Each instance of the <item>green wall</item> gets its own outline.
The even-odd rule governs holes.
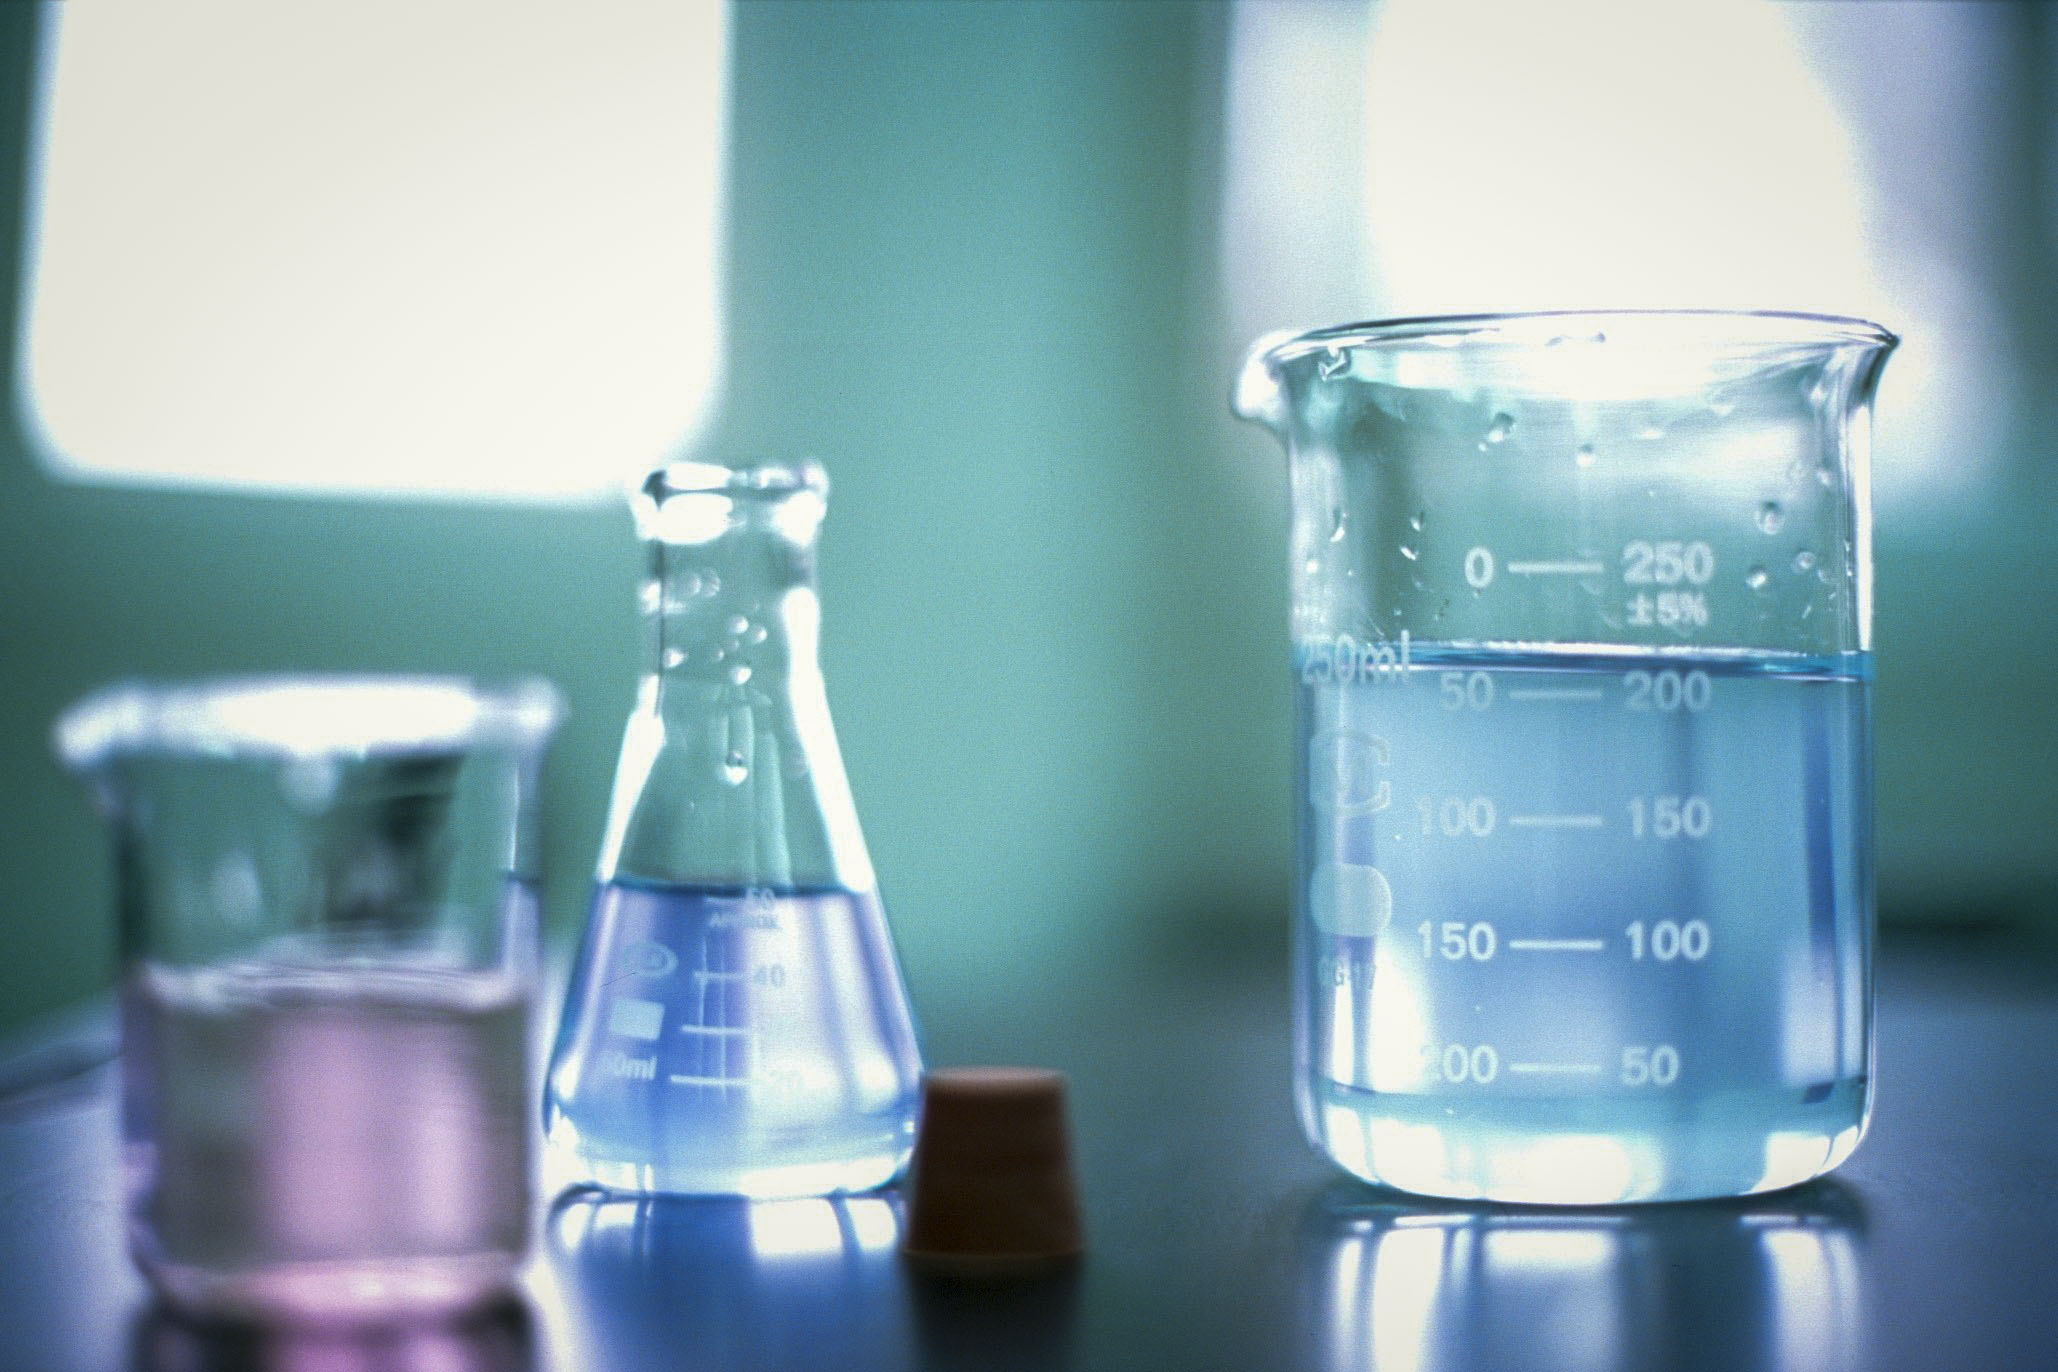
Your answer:
[[[835,481],[822,558],[826,671],[844,750],[915,994],[928,1003],[1046,977],[1069,961],[1133,954],[1142,940],[1282,908],[1285,806],[1281,509],[1246,510],[1222,477],[1223,369],[1190,342],[1210,310],[1205,216],[1221,14],[1174,5],[742,5],[735,11],[727,395],[708,456],[818,455]],[[107,855],[84,805],[48,757],[48,722],[65,703],[107,677],[292,668],[391,668],[550,675],[572,704],[548,785],[551,921],[559,933],[576,928],[635,665],[634,548],[625,512],[212,495],[60,484],[41,470],[17,419],[0,439],[0,770],[12,783],[0,853],[10,896],[0,946],[0,1025],[103,986],[112,968]],[[0,179],[20,185],[34,7],[0,5]],[[19,211],[0,203],[0,261],[14,258]],[[7,274],[0,311],[14,315],[19,284]]]
[[[919,1010],[1036,986],[1089,963],[1210,951],[1283,957],[1288,777],[1283,474],[1266,438],[1231,424],[1222,397],[1239,346],[1218,324],[1213,230],[1224,15],[1216,6],[1079,3],[742,3],[735,11],[726,396],[705,456],[820,456],[836,481],[821,559],[830,699]],[[223,496],[59,484],[49,478],[12,415],[0,428],[0,772],[12,790],[0,818],[0,1027],[103,987],[111,972],[107,854],[82,802],[48,757],[48,723],[64,704],[107,677],[296,668],[541,672],[562,684],[572,707],[548,784],[552,928],[576,929],[635,665],[635,551],[624,511]],[[1881,894],[1890,917],[2041,917],[2058,880],[2058,727],[2053,721],[2050,481],[2038,463],[2003,510],[1882,528],[1879,549]],[[16,260],[36,6],[0,3],[0,263]],[[0,316],[17,314],[17,276],[0,270]]]

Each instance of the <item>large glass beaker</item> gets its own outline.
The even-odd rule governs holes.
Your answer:
[[[1859,320],[1768,313],[1620,312],[1411,320],[1341,327],[1259,342],[1239,377],[1234,408],[1283,440],[1291,463],[1293,668],[1297,682],[1296,1085],[1303,1126],[1316,1145],[1356,1175],[1420,1193],[1554,1204],[1735,1195],[1793,1184],[1836,1167],[1861,1138],[1870,1098],[1871,815],[1869,414],[1891,334]]]

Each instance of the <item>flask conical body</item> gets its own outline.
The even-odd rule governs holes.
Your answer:
[[[643,593],[651,662],[626,731],[588,928],[575,964],[545,1091],[550,1186],[587,1184],[635,1192],[776,1196],[864,1190],[892,1179],[909,1155],[920,1069],[908,1004],[827,711],[816,651],[813,543],[827,485],[818,467],[729,469],[681,463],[652,474],[636,505],[652,568]]]

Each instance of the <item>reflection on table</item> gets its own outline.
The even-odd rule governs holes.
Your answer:
[[[902,1222],[900,1197],[890,1191],[870,1195],[754,1202],[727,1198],[636,1198],[574,1193],[558,1200],[546,1218],[544,1255],[534,1286],[569,1368],[718,1369],[836,1366],[846,1372],[869,1368],[1050,1367],[1063,1364],[1070,1344],[1072,1274],[1016,1281],[963,1281],[911,1271],[897,1255]]]
[[[1865,1216],[1856,1192],[1824,1180],[1768,1199],[1610,1210],[1440,1206],[1347,1184],[1322,1192],[1307,1209],[1302,1232],[1302,1286],[1323,1345],[1321,1364],[1337,1371],[1426,1372],[1430,1369],[1581,1368],[1854,1368],[1864,1365],[1859,1323]]]
[[[152,1307],[136,1325],[133,1362],[138,1372],[536,1372],[538,1365],[533,1317],[526,1303],[511,1301],[451,1319],[339,1325],[258,1325],[189,1322],[160,1305]]]

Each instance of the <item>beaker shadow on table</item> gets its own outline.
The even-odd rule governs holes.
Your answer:
[[[1849,1186],[1827,1179],[1765,1197],[1645,1207],[1549,1209],[1431,1201],[1349,1182],[1320,1191],[1305,1211],[1298,1247],[1307,1330],[1319,1346],[1314,1366],[1387,1372],[1509,1368],[1844,1369],[1868,1365],[1860,1334],[1862,1249],[1867,1225],[1862,1197]]]
[[[535,1316],[525,1301],[510,1298],[477,1310],[448,1317],[351,1324],[253,1324],[189,1321],[161,1304],[152,1305],[139,1319],[133,1333],[132,1364],[135,1372],[385,1372],[389,1369],[435,1368],[440,1372],[536,1372],[539,1366]]]
[[[861,1195],[762,1201],[720,1197],[633,1197],[594,1192],[570,1192],[550,1206],[533,1289],[570,1368],[835,1368],[1062,1367],[1069,1342],[1072,1283],[1067,1275],[1011,1282],[955,1281],[911,1271],[900,1258],[902,1199],[889,1190]]]

